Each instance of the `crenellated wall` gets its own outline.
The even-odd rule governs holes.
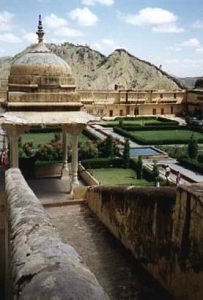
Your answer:
[[[202,286],[203,278],[203,184],[194,184],[190,186],[182,186],[178,188],[176,193],[176,188],[148,188],[148,189],[132,187],[120,188],[103,187],[101,186],[88,188],[86,195],[89,207],[109,229],[133,254],[156,279],[178,299],[191,300],[198,300],[203,299],[203,290]]]
[[[8,259],[11,272],[8,281],[6,300],[15,299],[23,300],[70,299],[80,299],[103,300],[108,298],[94,276],[81,261],[79,256],[71,246],[62,242],[54,227],[51,223],[49,218],[46,214],[39,200],[28,186],[21,174],[19,169],[9,169],[6,173],[7,215],[8,221],[9,259]]]

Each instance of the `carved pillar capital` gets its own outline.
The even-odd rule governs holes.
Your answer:
[[[10,149],[10,166],[13,167],[18,168],[18,159],[19,161],[18,152],[18,139],[22,133],[29,129],[29,126],[24,125],[8,124],[2,124],[3,131],[4,130],[5,130],[7,134],[9,139]]]
[[[9,138],[19,138],[21,134],[22,134],[26,131],[28,131],[30,127],[26,125],[4,124],[2,124],[3,131],[4,130],[5,130]]]
[[[67,127],[67,132],[71,134],[72,135],[79,135],[83,130],[86,126],[83,124],[71,124],[71,125]]]

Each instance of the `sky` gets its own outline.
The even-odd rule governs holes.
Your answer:
[[[21,51],[29,45],[37,42],[36,32],[38,20],[38,15],[41,14],[45,33],[45,41],[60,44],[66,42],[70,42],[75,44],[86,45],[106,55],[108,55],[118,48],[124,48],[133,55],[139,58],[150,62],[158,66],[162,65],[162,69],[172,75],[181,77],[192,76],[203,76],[203,0],[0,0],[0,57],[14,55]]]

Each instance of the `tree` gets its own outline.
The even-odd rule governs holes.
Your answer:
[[[98,147],[100,154],[103,157],[113,157],[114,154],[113,139],[111,135],[108,135],[106,139],[99,144]]]
[[[91,158],[95,158],[98,157],[98,151],[97,147],[94,142],[90,141],[85,141],[87,142],[80,143],[79,150],[79,154],[78,152],[79,158],[80,160],[85,159]]]
[[[137,175],[137,179],[141,179],[143,175],[143,165],[142,156],[138,156],[137,168],[136,171]]]
[[[191,159],[195,159],[197,157],[198,153],[198,144],[196,138],[195,140],[193,135],[192,135],[188,144],[188,148],[187,151],[188,155]]]
[[[125,140],[123,152],[123,159],[124,167],[127,168],[129,167],[130,154],[130,150],[129,139],[126,138]]]
[[[159,168],[155,160],[153,163],[153,165],[152,174],[154,182],[155,182],[155,186],[157,184],[159,177]]]
[[[119,119],[119,127],[121,127],[122,129],[123,125],[123,119]]]

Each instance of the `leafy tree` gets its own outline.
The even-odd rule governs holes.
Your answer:
[[[187,151],[188,155],[191,159],[195,159],[197,157],[198,153],[198,144],[196,138],[195,140],[193,135],[192,135],[188,144],[188,148]]]
[[[31,141],[27,142],[23,145],[23,150],[26,156],[28,157],[32,156],[33,152],[33,142]]]
[[[155,185],[158,181],[159,175],[159,168],[155,160],[153,163],[153,165],[152,174],[154,182],[155,182]]]
[[[130,151],[130,148],[129,139],[125,139],[124,147],[123,152],[123,159],[124,167],[127,168],[129,167]]]
[[[114,155],[114,150],[115,152],[114,146],[113,139],[111,135],[108,135],[106,139],[99,144],[98,147],[100,154],[103,157],[113,157]]]
[[[87,142],[80,143],[79,150],[79,158],[80,160],[90,158],[96,158],[98,155],[98,150],[94,142],[90,141],[85,141]]]
[[[136,167],[137,178],[140,179],[142,178],[143,174],[143,165],[142,156],[138,156],[137,169]]]

